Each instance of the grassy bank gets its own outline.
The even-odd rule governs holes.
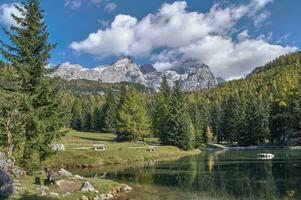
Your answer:
[[[136,142],[127,142],[119,143],[113,142],[116,136],[112,134],[82,132],[78,132],[71,129],[68,134],[58,142],[64,144],[66,149],[65,151],[59,152],[44,163],[53,167],[100,167],[115,164],[128,164],[136,162],[174,158],[178,157],[191,155],[199,153],[198,151],[184,151],[172,146],[161,146],[157,147],[155,152],[151,152],[147,151],[147,145],[139,144]],[[96,151],[92,150],[92,144],[106,144],[106,150],[102,151]],[[148,138],[146,142],[156,142],[159,140],[155,138]]]
[[[61,195],[58,197],[53,197],[49,194],[52,192],[60,194],[58,186],[53,185],[48,185],[46,184],[49,188],[49,190],[47,190],[48,195],[46,196],[40,196],[39,192],[38,187],[42,185],[45,185],[46,182],[46,176],[44,175],[36,175],[32,176],[28,176],[22,177],[18,179],[21,184],[26,187],[26,190],[24,194],[16,194],[12,196],[11,196],[7,199],[14,200],[49,200],[53,199],[72,200],[80,199],[84,195],[92,199],[97,195],[95,192],[85,192],[77,191],[73,192],[68,195],[64,196],[65,195]],[[85,179],[81,181],[89,181],[99,193],[98,194],[103,194],[105,194],[109,193],[113,191],[120,190],[120,188],[124,187],[125,185],[110,180],[91,178],[85,178]],[[42,182],[39,184],[35,183],[37,178]]]

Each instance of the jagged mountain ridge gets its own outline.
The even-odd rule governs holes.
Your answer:
[[[160,86],[163,77],[165,75],[171,87],[175,81],[179,80],[182,88],[185,91],[194,91],[206,88],[213,88],[224,82],[224,80],[215,76],[211,71],[209,67],[196,61],[192,62],[192,60],[184,61],[179,64],[181,66],[181,70],[167,70],[163,72],[157,71],[151,64],[143,65],[139,65],[135,63],[131,57],[122,57],[111,65],[103,65],[93,68],[85,68],[76,64],[65,63],[57,67],[49,76],[56,77],[60,77],[69,80],[88,80],[99,81],[105,83],[110,83],[131,82],[140,84],[158,90]]]

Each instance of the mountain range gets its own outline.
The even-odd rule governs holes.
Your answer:
[[[60,77],[67,80],[88,80],[97,81],[105,83],[118,83],[125,82],[136,83],[158,90],[164,75],[167,79],[168,83],[172,86],[175,81],[180,81],[181,88],[185,91],[195,91],[207,88],[213,88],[226,81],[214,75],[208,66],[201,63],[194,59],[186,59],[181,62],[173,69],[162,71],[156,70],[153,65],[149,64],[139,65],[130,57],[125,56],[118,59],[117,61],[110,65],[101,65],[94,68],[86,68],[80,65],[76,64],[65,63],[52,70],[51,77]]]

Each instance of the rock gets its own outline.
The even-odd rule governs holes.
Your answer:
[[[60,177],[51,170],[50,168],[46,167],[45,166],[44,170],[46,174],[47,178],[47,181],[50,183],[55,183],[60,180]]]
[[[89,200],[89,198],[87,196],[83,195],[82,194],[81,200]]]
[[[106,199],[113,199],[114,197],[115,196],[110,193],[109,192],[106,196]]]
[[[47,192],[45,191],[49,191],[49,188],[46,186],[40,185],[42,186],[38,186],[36,189],[38,190],[38,195],[42,197],[47,196]]]
[[[61,196],[64,197],[71,195],[71,193],[69,192],[66,193]]]
[[[104,194],[101,194],[97,196],[92,200],[106,200],[107,198],[108,197]]]
[[[40,186],[39,187],[38,185],[37,190],[49,191],[49,187],[42,185]]]
[[[64,144],[53,144],[52,146],[52,150],[55,151],[65,151],[65,148]]]
[[[12,169],[12,174],[16,177],[26,176],[27,173],[26,172],[24,169],[16,166],[15,165]]]
[[[287,140],[287,145],[290,146],[294,146],[301,145],[301,131],[293,133],[291,137]]]
[[[13,193],[25,193],[26,189],[26,188],[27,187],[23,186],[22,185],[18,180],[14,180],[13,183],[13,191],[14,189]]]
[[[128,185],[124,186],[121,190],[123,192],[128,192],[132,191],[132,188],[129,186]]]
[[[6,171],[8,166],[7,165],[6,157],[4,153],[2,152],[0,152],[0,169],[4,169],[2,170]]]
[[[101,150],[106,150],[106,146],[103,144],[92,144],[92,148],[94,151]]]
[[[47,193],[44,191],[40,191],[42,192],[38,193],[39,196],[43,197],[47,196]]]
[[[1,197],[6,197],[10,195],[14,192],[13,182],[11,178],[2,170],[0,168],[0,197],[3,196]]]
[[[86,181],[87,182],[84,182],[82,187],[81,190],[81,191],[86,192],[95,192],[96,191],[92,184],[90,182]]]
[[[59,175],[65,177],[71,177],[72,175],[72,173],[62,168],[58,171],[58,173]]]
[[[55,197],[59,197],[59,194],[54,192],[52,192],[48,194],[50,195],[48,196]]]
[[[75,180],[83,180],[84,178],[84,177],[77,175],[76,175],[72,178]]]

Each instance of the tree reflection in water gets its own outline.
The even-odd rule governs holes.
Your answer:
[[[159,162],[151,165],[137,166],[126,169],[108,173],[106,178],[112,178],[119,181],[124,182],[134,187],[134,191],[128,195],[130,199],[156,200],[167,199],[183,200],[214,199],[220,200],[235,199],[257,200],[296,199],[301,199],[301,151],[293,150],[280,150],[274,149],[269,151],[276,155],[275,160],[264,161],[256,159],[257,151],[230,151],[210,153],[204,153],[198,156],[187,157],[174,161]]]

